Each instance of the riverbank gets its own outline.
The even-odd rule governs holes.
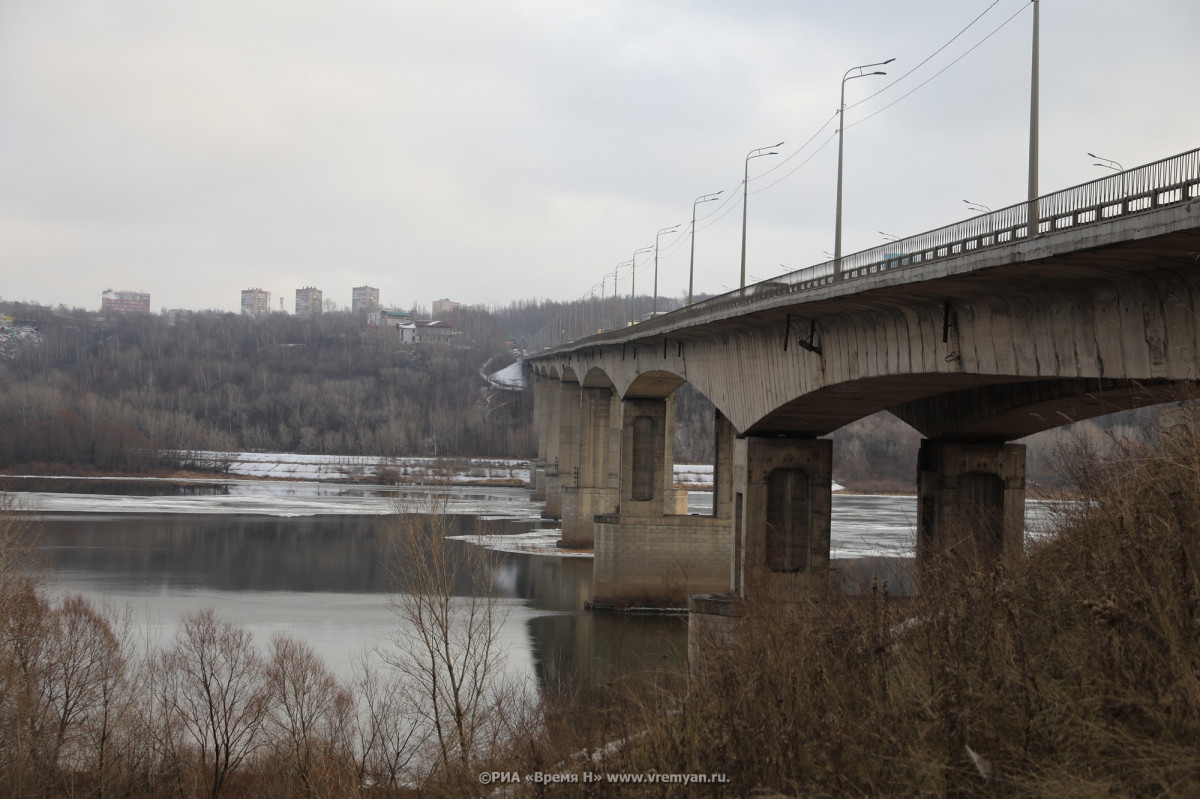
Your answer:
[[[528,460],[455,456],[387,458],[383,457],[287,453],[197,452],[187,454],[186,461],[219,464],[219,468],[210,470],[151,468],[139,472],[86,469],[58,464],[32,463],[0,469],[0,486],[6,476],[11,478],[157,480],[188,482],[236,479],[249,480],[302,481],[354,484],[428,486],[468,485],[502,487],[528,487],[530,483],[530,465]],[[677,464],[674,468],[676,487],[699,491],[712,490],[712,465]]]

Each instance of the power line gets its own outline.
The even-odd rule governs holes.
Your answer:
[[[790,171],[785,174],[778,179],[767,185],[755,190],[749,193],[756,194],[768,190],[789,177],[807,164],[827,146],[833,141],[837,134],[836,129],[815,151]]]
[[[928,84],[964,58],[997,33],[1023,12],[1026,7],[1022,7],[989,33],[982,39],[933,75],[897,99],[855,122],[845,127],[848,129],[854,127],[897,104]]]
[[[846,111],[862,104],[887,91],[908,77],[934,58],[948,47],[965,33],[1002,1],[994,0],[994,2],[990,5],[948,41],[915,66],[894,80],[868,96],[846,107]]]

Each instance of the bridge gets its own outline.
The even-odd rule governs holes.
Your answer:
[[[1026,453],[1013,440],[1072,421],[1184,398],[1200,377],[1200,149],[1192,151],[722,295],[638,324],[590,335],[561,323],[553,329],[571,340],[545,339],[531,358],[540,456],[534,467],[535,498],[545,501],[545,516],[562,520],[564,546],[595,547],[593,605],[683,607],[694,594],[742,595],[775,590],[820,593],[828,586],[832,448],[826,434],[872,413],[887,409],[924,435],[918,458],[917,565],[961,550],[992,558],[1022,552]],[[673,392],[686,381],[716,405],[713,512],[709,516],[686,515],[686,493],[673,488]]]

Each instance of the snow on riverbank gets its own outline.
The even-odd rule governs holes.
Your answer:
[[[398,482],[404,484],[472,484],[527,485],[529,480],[529,464],[526,460],[477,458],[437,458],[361,456],[282,453],[215,452],[199,452],[194,455],[199,460],[229,464],[229,475],[285,480]]]
[[[432,485],[456,484],[501,485],[528,485],[530,477],[529,461],[513,459],[483,458],[443,458],[352,456],[282,453],[213,452],[194,452],[195,459],[210,462],[229,462],[228,475],[272,479],[340,482],[353,481]],[[713,479],[712,464],[691,465],[675,464],[674,469],[675,485],[700,490],[711,490]]]

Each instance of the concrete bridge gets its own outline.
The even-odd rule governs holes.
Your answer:
[[[918,568],[930,557],[966,550],[991,558],[1022,551],[1025,447],[1007,442],[1072,421],[1182,398],[1192,392],[1200,375],[1200,149],[739,290],[639,324],[551,345],[532,357],[539,445],[534,487],[548,517],[562,518],[564,546],[595,547],[593,603],[600,606],[684,606],[692,593],[747,595],[757,591],[824,592],[828,581],[832,460],[828,432],[880,410],[889,410],[924,435],[918,462]],[[687,381],[716,406],[713,514],[687,515],[684,495],[673,488],[673,392]]]

